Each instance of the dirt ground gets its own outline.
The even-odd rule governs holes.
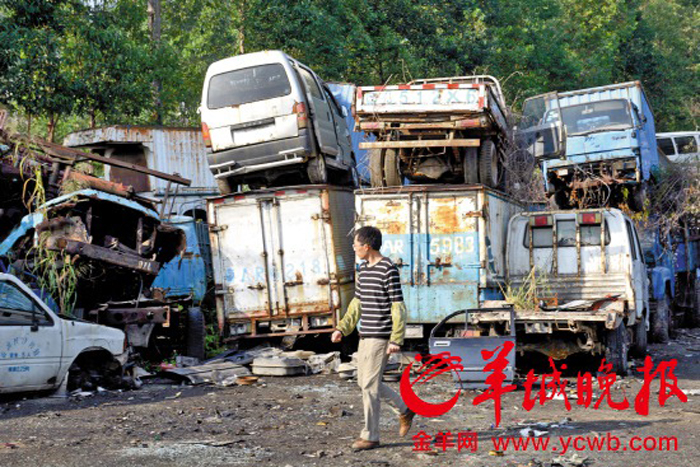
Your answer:
[[[350,445],[361,429],[363,417],[360,391],[355,382],[342,380],[336,374],[292,377],[267,377],[256,386],[217,387],[151,384],[134,391],[101,393],[81,400],[43,397],[0,399],[0,466],[223,466],[234,465],[277,466],[568,466],[695,466],[700,455],[700,396],[689,395],[687,404],[671,397],[664,408],[658,405],[658,383],[652,386],[649,416],[637,415],[633,400],[643,382],[637,375],[626,377],[612,396],[619,401],[623,390],[633,406],[624,411],[578,407],[572,399],[572,411],[565,410],[563,400],[551,400],[527,412],[523,408],[524,389],[503,396],[502,422],[496,430],[492,402],[472,406],[477,391],[466,391],[452,410],[439,418],[417,418],[408,437],[399,439],[397,415],[384,403],[382,407],[382,447],[371,451],[352,452]],[[685,391],[700,393],[700,330],[683,330],[670,344],[649,346],[653,362],[678,358],[678,386]],[[415,452],[413,437],[421,430],[433,438],[438,432],[477,432],[478,440],[477,452],[431,446],[431,451]],[[519,436],[527,426],[547,432],[540,437],[551,439],[546,452],[505,450],[501,453],[495,451],[491,437]],[[584,450],[563,452],[558,437],[618,437],[622,446],[616,451]],[[455,393],[450,379],[432,380],[423,394],[436,402],[447,400]],[[629,442],[638,436],[636,447],[647,439],[648,446],[660,445],[659,437],[676,437],[678,450],[633,451]],[[557,423],[558,427],[533,426],[536,422]],[[397,391],[399,383],[390,383]]]

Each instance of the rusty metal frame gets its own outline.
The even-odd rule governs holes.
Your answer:
[[[132,255],[91,244],[74,240],[63,238],[57,240],[57,249],[64,249],[68,254],[83,256],[113,264],[118,266],[153,275],[157,274],[160,268],[159,262],[148,260]]]
[[[187,186],[191,186],[191,180],[175,175],[169,174],[137,165],[110,158],[105,157],[92,153],[88,153],[52,143],[36,137],[32,137],[31,141],[44,151],[47,155],[61,159],[67,163],[74,163],[86,159],[117,167],[124,168]]]
[[[383,149],[392,148],[396,149],[413,148],[444,147],[479,147],[481,143],[479,139],[454,139],[444,140],[425,140],[405,141],[363,142],[359,144],[360,149]]]

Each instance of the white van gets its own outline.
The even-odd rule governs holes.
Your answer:
[[[700,132],[688,131],[690,132],[679,132],[657,133],[657,141],[659,149],[673,162],[680,163],[695,163],[700,162]]]
[[[223,193],[229,192],[239,183],[270,186],[282,175],[304,171],[309,182],[322,185],[329,181],[328,168],[340,183],[352,184],[353,155],[349,129],[345,121],[346,112],[337,102],[326,85],[312,70],[280,51],[264,51],[232,57],[214,63],[209,66],[204,83],[200,110],[203,136],[206,145],[211,151],[208,155],[209,165]]]

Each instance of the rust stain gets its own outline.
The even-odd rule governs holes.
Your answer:
[[[378,223],[378,227],[384,232],[388,234],[404,234],[406,231],[406,225],[400,222],[385,221],[385,222]]]
[[[438,234],[448,234],[460,231],[460,223],[457,214],[456,209],[454,205],[441,205],[431,214],[430,222],[431,232]]]

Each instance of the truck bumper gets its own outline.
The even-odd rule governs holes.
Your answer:
[[[209,166],[215,178],[224,178],[234,175],[240,175],[304,162],[308,157],[314,153],[310,131],[301,129],[297,137],[290,138],[234,148],[207,154]]]

